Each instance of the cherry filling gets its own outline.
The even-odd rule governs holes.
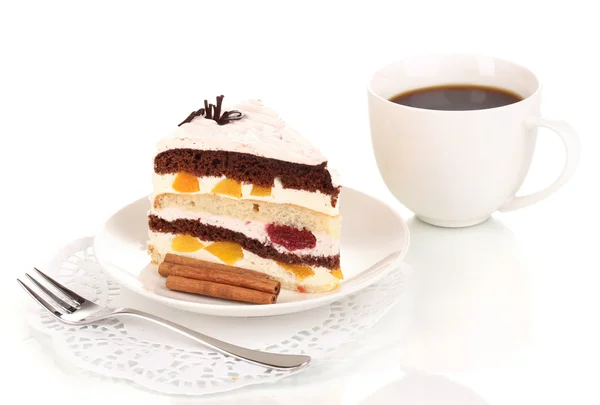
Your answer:
[[[276,244],[280,245],[291,251],[308,248],[314,248],[316,245],[316,238],[309,230],[301,230],[285,225],[277,225],[272,223],[267,225],[266,226],[266,230],[271,241]]]

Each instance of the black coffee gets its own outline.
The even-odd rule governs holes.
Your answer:
[[[424,109],[456,111],[467,110],[478,110],[504,106],[521,101],[522,97],[510,91],[503,89],[491,87],[470,85],[443,85],[434,87],[422,88],[399,94],[391,98],[390,101],[402,105]]]

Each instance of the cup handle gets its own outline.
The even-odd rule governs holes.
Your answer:
[[[560,136],[565,147],[566,154],[564,166],[562,172],[555,182],[545,189],[525,196],[515,196],[510,199],[499,208],[499,211],[504,212],[519,209],[536,203],[544,199],[557,190],[569,180],[573,175],[580,159],[581,148],[578,136],[572,127],[565,122],[561,121],[546,120],[541,118],[534,118],[526,121],[526,126],[548,128]]]

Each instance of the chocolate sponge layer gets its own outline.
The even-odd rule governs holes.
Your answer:
[[[242,182],[254,184],[265,187],[273,186],[275,178],[280,178],[283,187],[313,192],[318,191],[331,196],[332,206],[336,206],[340,188],[333,185],[330,174],[326,167],[327,161],[315,166],[289,162],[237,152],[215,151],[205,151],[181,148],[164,151],[157,155],[154,160],[154,171],[158,174],[173,174],[179,172],[187,172],[198,177],[213,176],[224,176]]]
[[[204,224],[198,220],[184,219],[177,219],[172,221],[168,221],[155,215],[149,215],[149,227],[152,231],[157,232],[180,234],[188,234],[206,241],[225,242],[235,242],[242,246],[242,248],[264,258],[269,259],[288,264],[299,264],[322,267],[334,270],[340,268],[340,254],[332,256],[317,256],[303,255],[301,256],[290,253],[283,253],[276,250],[273,246],[267,245],[255,239],[250,238],[241,233],[230,230],[225,228]]]

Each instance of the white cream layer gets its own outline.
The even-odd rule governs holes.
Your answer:
[[[313,233],[316,238],[316,244],[315,248],[308,248],[291,251],[280,245],[271,242],[266,231],[264,222],[256,221],[245,221],[230,217],[214,215],[214,214],[192,212],[176,208],[166,208],[158,210],[151,209],[149,214],[158,216],[168,221],[172,221],[176,219],[185,219],[198,220],[203,224],[221,227],[237,232],[239,232],[252,239],[257,240],[266,245],[272,245],[279,253],[290,253],[302,256],[304,255],[319,256],[331,256],[339,254],[339,239],[332,237],[325,233]]]
[[[249,195],[252,189],[252,184],[242,184],[242,200],[252,200],[283,204],[291,204],[302,207],[331,216],[337,216],[339,213],[339,206],[333,207],[331,203],[331,196],[322,193],[318,191],[312,192],[287,188],[284,189],[280,181],[277,177],[271,191],[271,195],[262,197]],[[154,194],[157,195],[163,193],[180,193],[173,189],[172,185],[176,175],[172,174],[160,175],[153,172],[153,178]],[[203,177],[199,178],[200,191],[186,194],[210,194],[215,185],[226,177]],[[230,198],[229,196],[223,195],[223,197]]]
[[[283,121],[274,110],[264,107],[260,100],[250,100],[243,103],[228,107],[223,107],[223,111],[237,110],[245,114],[242,119],[233,121],[225,125],[218,125],[216,121],[199,116],[194,118],[191,122],[181,125],[169,136],[158,142],[157,147],[157,154],[166,150],[180,148],[188,148],[202,150],[214,150],[244,153],[291,162],[312,165],[317,165],[327,161],[325,157],[307,140]]]
[[[234,264],[235,266],[262,272],[281,281],[283,288],[295,290],[298,285],[306,286],[309,289],[317,289],[320,291],[327,291],[333,289],[339,284],[339,280],[331,274],[327,268],[310,266],[314,272],[314,275],[307,277],[302,281],[294,274],[289,272],[272,260],[263,258],[243,249],[243,258]],[[218,258],[204,249],[188,253],[173,252],[171,246],[173,238],[177,235],[166,233],[149,232],[150,244],[163,256],[167,253],[174,253],[201,260],[219,263],[222,263]],[[202,241],[203,244],[209,245],[211,241]]]

